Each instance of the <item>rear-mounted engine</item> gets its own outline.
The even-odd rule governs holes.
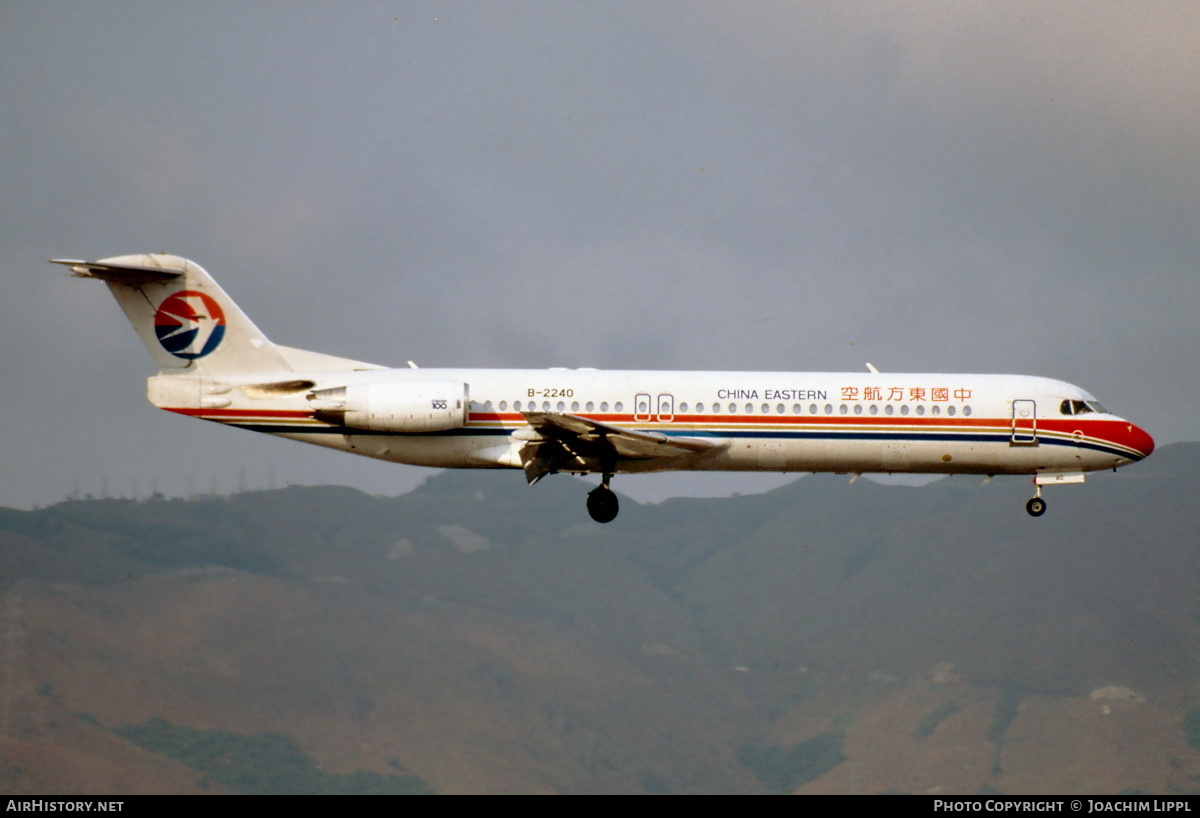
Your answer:
[[[468,411],[468,385],[461,382],[433,381],[411,381],[407,382],[373,382],[312,391],[307,397],[317,419],[355,429],[384,432],[409,433],[435,432],[460,428],[466,424]]]

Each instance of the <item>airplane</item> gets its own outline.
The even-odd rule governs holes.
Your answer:
[[[147,380],[149,402],[165,411],[389,461],[429,467],[521,469],[530,485],[554,473],[598,473],[602,480],[587,496],[588,514],[600,524],[615,520],[620,506],[610,484],[615,474],[689,470],[862,473],[1031,475],[1036,492],[1025,508],[1035,518],[1046,512],[1042,486],[1082,483],[1087,472],[1124,466],[1150,456],[1155,442],[1145,430],[1107,411],[1085,390],[1060,380],[1022,375],[881,373],[869,363],[865,372],[610,371],[591,369],[454,369],[394,368],[272,344],[199,264],[170,254],[134,254],[93,261],[53,259],[77,276],[104,280],[161,370]]]

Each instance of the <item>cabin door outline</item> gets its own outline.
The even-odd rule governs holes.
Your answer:
[[[1011,445],[1038,445],[1037,426],[1037,408],[1036,401],[1031,399],[1013,399],[1012,406]]]

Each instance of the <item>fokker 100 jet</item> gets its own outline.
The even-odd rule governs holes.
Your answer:
[[[429,467],[522,469],[530,485],[551,473],[599,473],[601,482],[587,497],[591,518],[603,524],[616,518],[619,502],[609,486],[615,474],[679,470],[870,473],[1031,474],[1036,491],[1025,507],[1035,517],[1045,513],[1042,486],[1083,482],[1086,472],[1117,467],[1146,458],[1155,446],[1149,433],[1106,410],[1089,393],[1069,383],[1040,377],[1009,375],[880,373],[870,366],[861,373],[451,369],[390,368],[271,343],[197,263],[170,254],[139,254],[93,261],[57,260],[79,276],[104,280],[161,369],[148,382],[148,400],[167,411],[385,460]]]

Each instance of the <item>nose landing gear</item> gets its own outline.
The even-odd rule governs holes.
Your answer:
[[[1042,498],[1042,486],[1050,484],[1056,485],[1081,483],[1085,482],[1085,474],[1081,472],[1040,472],[1034,476],[1033,481],[1035,488],[1035,496],[1026,502],[1026,511],[1030,516],[1039,517],[1045,513],[1047,506],[1046,502]]]

